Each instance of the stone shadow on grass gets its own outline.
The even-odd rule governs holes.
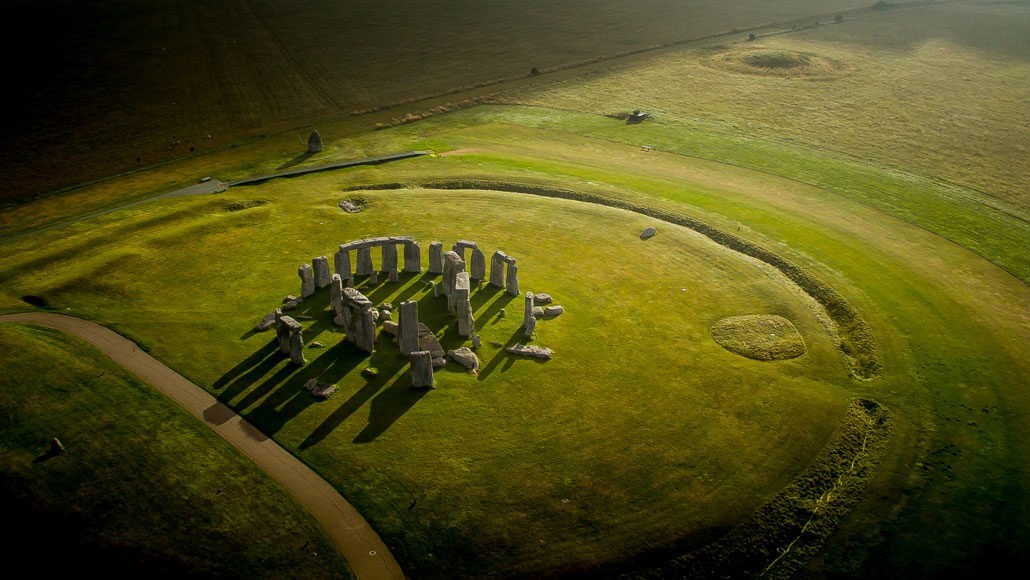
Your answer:
[[[410,374],[403,376],[398,376],[380,393],[371,401],[368,425],[353,439],[353,443],[370,443],[387,430],[422,398],[426,395],[429,389],[416,389],[411,387]]]
[[[478,376],[479,381],[485,380],[489,375],[493,373],[502,362],[506,363],[501,372],[507,371],[514,363],[516,356],[509,353],[504,349],[524,341],[524,332],[522,327],[519,327],[504,344],[499,351],[486,365],[481,367]]]
[[[277,171],[288,169],[297,165],[305,161],[314,155],[312,152],[305,151],[301,153],[292,159],[285,162],[276,168]]]

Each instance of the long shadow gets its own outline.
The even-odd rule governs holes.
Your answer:
[[[477,326],[481,326],[480,321],[489,321],[494,318],[500,313],[501,309],[506,307],[518,298],[510,295],[503,291],[497,290],[504,293],[490,304],[484,312],[480,313],[476,313]],[[522,317],[522,309],[520,308],[518,312],[507,312],[508,316],[516,315]]]
[[[506,363],[503,372],[510,368],[514,363],[515,355],[508,353],[505,349],[510,346],[513,346],[523,340],[524,331],[520,326],[506,342],[498,353],[484,366],[482,366],[477,377],[479,381],[485,380],[489,375],[493,373],[502,362]]]
[[[284,361],[288,360],[287,356],[281,353],[277,350],[275,340],[270,343],[273,347],[272,352],[264,359],[228,384],[225,390],[216,396],[219,400],[227,404],[236,397],[246,391],[270,371]]]
[[[470,297],[470,303],[474,313],[478,311],[482,308],[493,298],[504,290],[488,285],[484,285],[481,289],[473,292]]]
[[[278,385],[285,380],[292,374],[297,371],[298,367],[287,360],[284,365],[268,378],[263,381],[256,387],[251,390],[236,404],[232,404],[228,390],[217,397],[221,401],[227,405],[232,407],[238,411],[242,411],[262,398]],[[284,356],[279,360],[286,360]]]
[[[294,158],[284,163],[276,168],[277,172],[297,165],[305,161],[314,155],[312,152],[305,151],[298,155]]]
[[[412,389],[409,376],[403,376],[396,379],[384,390],[372,400],[368,424],[353,440],[354,443],[368,443],[373,441],[388,429],[427,393],[427,389]]]
[[[397,307],[400,303],[405,301],[426,288],[428,282],[437,276],[436,274],[423,273],[421,276],[413,274],[408,274],[413,276],[413,282],[404,287],[398,295],[394,299],[394,306]]]
[[[382,304],[385,300],[398,291],[399,286],[401,289],[400,294],[392,299],[394,307],[398,307],[399,303],[423,286],[416,280],[417,274],[413,273],[401,273],[397,282],[383,282],[379,285],[374,286],[370,293],[365,294],[367,298],[372,301],[374,305]]]
[[[219,389],[232,381],[249,369],[250,369],[264,360],[275,351],[277,347],[277,343],[274,339],[265,344],[252,354],[214,381],[212,385],[212,389]],[[265,371],[269,370],[266,367]]]

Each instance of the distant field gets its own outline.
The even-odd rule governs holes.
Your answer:
[[[0,186],[0,203],[211,149],[273,131],[296,128],[397,102],[421,98],[503,78],[526,77],[534,66],[541,70],[746,27],[868,5],[868,0],[794,0],[790,2],[738,0],[729,4],[717,0],[563,1],[501,0],[471,4],[462,1],[412,2],[401,0],[315,0],[298,3],[280,0],[217,0],[205,3],[109,2],[99,5],[64,0],[50,3],[5,1],[4,41],[7,54],[17,54],[15,84],[8,84],[0,155],[6,174]],[[39,39],[31,51],[13,42],[15,38]]]

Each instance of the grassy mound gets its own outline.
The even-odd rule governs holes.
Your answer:
[[[799,357],[806,352],[806,346],[801,335],[789,320],[776,315],[744,315],[722,319],[710,328],[713,339],[729,351],[751,359],[767,361],[782,360]]]
[[[705,65],[720,70],[741,74],[790,78],[819,79],[829,78],[849,72],[850,68],[842,61],[809,52],[780,48],[768,48],[754,47],[744,48],[721,49],[701,60]]]
[[[755,52],[747,55],[739,60],[749,66],[770,69],[788,69],[805,67],[810,64],[811,59],[808,55],[779,50],[777,51],[767,51]]]

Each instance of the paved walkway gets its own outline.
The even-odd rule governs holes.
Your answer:
[[[65,315],[41,312],[0,315],[0,322],[12,322],[45,326],[73,334],[92,344],[125,368],[181,406],[235,447],[289,491],[320,523],[359,579],[403,579],[402,571],[378,535],[349,503],[323,479],[300,461],[208,393],[140,349],[136,344],[111,330],[96,323]]]

